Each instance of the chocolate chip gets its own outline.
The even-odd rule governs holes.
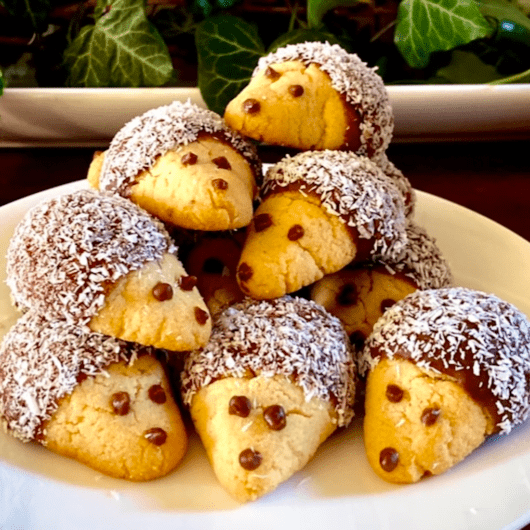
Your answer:
[[[264,409],[263,416],[266,422],[270,429],[275,430],[282,430],[286,425],[286,416],[285,411],[282,406],[278,405],[273,405]]]
[[[195,318],[197,322],[201,325],[205,325],[209,318],[209,314],[205,311],[199,307],[195,307],[194,310]]]
[[[355,284],[349,284],[344,284],[344,285],[338,294],[336,299],[338,304],[342,306],[350,306],[356,304],[358,300],[358,292]],[[364,341],[364,335],[363,338]]]
[[[227,181],[223,179],[219,178],[212,180],[212,184],[214,188],[220,190],[224,190],[228,189],[229,186]]]
[[[431,426],[435,424],[441,414],[441,410],[437,407],[429,407],[424,410],[421,416],[422,423],[426,426]]]
[[[170,300],[173,296],[173,290],[170,284],[161,282],[159,282],[153,287],[152,291],[153,297],[159,301],[165,301]]]
[[[289,240],[294,241],[295,241],[301,238],[304,234],[304,230],[302,226],[297,224],[295,224],[290,228],[287,236]]]
[[[182,276],[179,281],[179,285],[182,291],[191,291],[197,284],[197,277],[195,276]]]
[[[215,157],[212,161],[219,169],[230,170],[231,166],[228,160],[223,156],[219,157]]]
[[[380,453],[380,457],[379,459],[381,467],[384,471],[389,472],[393,471],[397,467],[399,460],[399,454],[393,447],[388,447],[383,449]]]
[[[216,258],[208,258],[203,262],[202,271],[211,274],[222,274],[225,267],[224,263],[220,259]]]
[[[196,164],[198,159],[197,155],[192,152],[189,152],[182,156],[181,161],[183,165],[192,165]]]
[[[249,448],[242,451],[239,456],[239,462],[242,467],[247,470],[251,471],[257,469],[260,465],[262,461],[262,456],[259,452]]]
[[[252,276],[253,272],[252,268],[246,263],[244,262],[239,265],[237,274],[238,274],[239,279],[244,282],[248,281]]]
[[[366,338],[366,336],[361,331],[357,330],[350,334],[349,338],[351,343],[358,352],[359,350],[363,349]]]
[[[167,439],[167,433],[161,428],[156,427],[148,430],[144,432],[144,437],[150,442],[157,446],[163,445]]]
[[[269,214],[267,213],[263,213],[256,216],[255,216],[253,221],[255,230],[256,232],[260,232],[266,229],[272,225],[272,220]]]
[[[385,394],[387,398],[390,402],[396,403],[400,402],[403,398],[404,392],[398,385],[390,384],[389,384],[386,389],[386,394]]]
[[[255,114],[261,111],[261,105],[256,99],[250,98],[243,102],[243,109],[245,113],[250,114]]]
[[[166,402],[166,394],[163,388],[160,384],[155,384],[150,387],[148,391],[148,395],[150,400],[157,404],[162,404]]]
[[[299,97],[303,95],[304,91],[303,87],[300,85],[290,85],[288,89],[289,93],[294,97]]]
[[[272,80],[276,80],[280,78],[281,76],[281,74],[269,66],[269,67],[266,68],[265,72],[265,76]]]
[[[236,415],[244,418],[248,417],[251,411],[252,405],[249,399],[245,396],[233,396],[229,402],[229,415]]]
[[[380,305],[381,312],[383,313],[389,308],[395,304],[397,302],[393,299],[387,298],[383,300]]]
[[[119,392],[112,394],[110,402],[114,413],[118,415],[123,416],[128,414],[130,410],[130,397],[127,392],[121,391],[123,392]]]

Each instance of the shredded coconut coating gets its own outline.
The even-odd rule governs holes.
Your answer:
[[[390,273],[401,273],[412,280],[418,288],[423,290],[432,289],[437,289],[452,286],[454,281],[450,266],[436,243],[436,239],[429,235],[424,228],[418,225],[413,220],[408,220],[406,227],[407,243],[397,261],[388,260],[382,263]]]
[[[359,373],[364,374],[378,363],[382,356],[391,359],[396,357],[409,359],[426,372],[443,373],[455,378],[473,398],[488,408],[497,422],[495,431],[506,434],[516,425],[526,420],[530,412],[530,324],[525,315],[511,304],[500,299],[494,295],[461,287],[455,287],[435,290],[416,291],[387,310],[374,326],[359,360]]]
[[[323,151],[309,151],[298,154],[293,157],[287,156],[266,172],[260,196],[264,197],[269,193],[275,193],[295,184],[302,193],[316,193],[329,214],[339,216],[350,227],[356,230],[362,239],[375,239],[375,243],[371,251],[371,256],[397,260],[406,245],[404,202],[400,193],[394,184],[375,163],[366,157],[349,152],[325,150]]]
[[[261,177],[261,166],[255,146],[238,133],[229,128],[220,116],[212,111],[200,107],[188,101],[186,102],[175,101],[168,105],[152,109],[141,115],[134,118],[118,131],[112,140],[106,153],[100,176],[100,189],[109,191],[127,197],[139,174],[153,166],[157,158],[167,152],[189,144],[197,140],[201,132],[217,136],[230,145],[249,161],[255,177],[259,181]]]
[[[274,52],[260,59],[252,76],[272,65],[289,61],[301,61],[304,65],[317,64],[320,69],[328,74],[331,80],[332,87],[345,97],[346,101],[354,107],[360,115],[361,143],[359,154],[370,156],[385,151],[392,139],[394,120],[393,112],[383,80],[377,73],[377,67],[371,68],[355,54],[350,54],[337,44],[314,42],[306,42],[297,44],[292,44],[279,48]]]
[[[394,183],[401,193],[404,199],[405,211],[406,216],[410,218],[413,216],[417,200],[416,194],[410,182],[400,169],[397,168],[388,158],[387,153],[382,153],[372,159]]]
[[[141,353],[149,352],[151,349],[93,332],[87,332],[82,328],[69,324],[63,320],[49,321],[37,313],[29,312],[20,318],[5,336],[0,347],[0,415],[6,427],[16,437],[26,442],[31,440],[41,433],[42,423],[49,419],[57,408],[60,399],[70,394],[84,376],[94,376],[103,372],[108,365],[121,360],[128,361],[132,360]]]
[[[248,373],[268,377],[283,374],[303,389],[306,400],[316,397],[326,401],[332,400],[338,415],[338,426],[348,425],[353,417],[353,408],[355,397],[355,372],[350,343],[339,321],[314,302],[299,298],[285,296],[274,300],[258,301],[247,299],[230,307],[223,312],[214,326],[209,344],[203,349],[191,353],[186,359],[181,379],[183,402],[189,406],[194,395],[201,388],[221,378],[232,377],[248,377]]]
[[[104,305],[105,289],[130,272],[141,268],[145,263],[158,260],[167,252],[176,253],[177,249],[162,224],[127,199],[90,190],[80,190],[42,202],[27,212],[17,227],[8,247],[7,260],[7,283],[11,290],[15,304],[21,308],[34,308],[49,318],[62,318],[79,325],[86,325],[90,320]]]

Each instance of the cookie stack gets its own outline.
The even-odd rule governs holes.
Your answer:
[[[0,414],[9,431],[24,441],[34,440],[111,476],[144,481],[165,475],[177,466],[186,451],[187,435],[178,405],[186,406],[220,484],[242,503],[262,497],[304,467],[331,433],[350,426],[356,403],[366,395],[365,436],[368,461],[385,481],[408,482],[449,469],[494,432],[507,432],[530,413],[530,324],[516,309],[490,296],[453,287],[451,271],[434,239],[414,221],[415,193],[407,179],[385,154],[392,137],[393,115],[383,82],[374,70],[335,44],[307,43],[283,47],[261,59],[248,86],[227,106],[224,118],[188,102],[174,102],[134,118],[117,133],[106,151],[96,153],[88,171],[89,188],[43,202],[26,214],[9,243],[7,274],[14,304],[24,313],[0,345]],[[263,172],[255,141],[297,150]]]

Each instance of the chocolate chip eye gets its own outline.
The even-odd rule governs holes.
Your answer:
[[[253,275],[253,271],[251,267],[246,263],[245,264],[244,262],[239,265],[238,269],[238,273],[237,273],[240,280],[244,282],[248,281],[252,276]]]
[[[264,409],[263,416],[266,422],[270,429],[275,430],[282,430],[286,425],[286,416],[285,411],[282,406],[278,405],[273,405]]]
[[[272,80],[276,80],[280,78],[281,76],[281,74],[269,66],[269,67],[266,68],[265,72],[265,76]]]
[[[426,426],[430,426],[434,425],[437,421],[441,413],[440,408],[436,407],[431,407],[424,409],[421,418],[422,423]]]
[[[249,399],[245,396],[233,396],[229,402],[229,415],[236,415],[244,418],[248,417],[251,411],[252,405]]]
[[[404,394],[404,391],[398,386],[393,384],[389,384],[386,389],[386,393],[385,394],[387,398],[390,402],[396,403],[400,402],[403,398]]]
[[[230,170],[231,166],[228,160],[223,156],[215,158],[212,161],[219,169]]]
[[[150,400],[157,404],[162,404],[166,402],[166,394],[163,388],[160,384],[155,384],[150,387],[148,391],[148,395]]]
[[[288,234],[287,236],[290,241],[295,241],[301,238],[304,234],[304,230],[302,226],[297,224],[295,224],[289,229]]]
[[[197,322],[201,325],[205,325],[209,318],[209,314],[205,311],[199,307],[195,307],[194,310],[195,318]]]
[[[219,178],[218,179],[214,179],[212,182],[213,187],[216,189],[220,190],[224,190],[228,189],[229,186],[227,181],[223,179]]]
[[[272,225],[272,220],[271,216],[267,213],[263,213],[256,216],[255,217],[253,221],[254,225],[254,227],[256,232],[260,232],[266,229]]]
[[[181,161],[183,165],[194,165],[196,164],[198,159],[197,155],[192,152],[187,152],[181,159]]]
[[[144,436],[147,440],[157,446],[161,446],[166,442],[167,438],[167,433],[161,428],[156,427],[145,431]]]
[[[342,288],[337,296],[337,303],[342,306],[351,306],[357,303],[358,299],[358,292],[355,284],[345,284]]]
[[[261,105],[256,99],[250,98],[243,102],[243,109],[245,113],[250,114],[255,114],[261,111]]]
[[[366,337],[361,331],[357,330],[350,334],[349,338],[351,343],[357,351],[363,350],[366,338]]]
[[[202,271],[210,274],[222,274],[225,266],[221,260],[217,258],[208,258],[203,262]]]
[[[261,453],[250,448],[249,448],[242,451],[239,456],[239,462],[242,467],[247,470],[251,471],[257,469],[260,465],[262,461],[262,457]]]
[[[384,313],[385,311],[396,303],[396,300],[388,298],[382,301],[380,305],[381,312]]]
[[[182,276],[179,281],[179,285],[182,291],[191,291],[197,284],[197,277],[195,276]]]
[[[126,392],[123,391],[121,392],[114,393],[111,397],[110,403],[114,413],[118,415],[123,416],[128,414],[130,410],[130,395]]]
[[[393,447],[388,447],[383,449],[380,453],[380,457],[379,459],[381,467],[384,471],[389,472],[393,471],[397,466],[399,462],[399,454]]]
[[[161,282],[159,282],[152,288],[152,293],[155,299],[159,301],[165,301],[170,300],[173,296],[173,290],[170,284]]]
[[[289,86],[288,90],[291,95],[296,98],[302,96],[304,92],[304,88],[300,85],[292,85],[290,86]]]

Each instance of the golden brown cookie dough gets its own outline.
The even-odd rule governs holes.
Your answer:
[[[80,190],[41,203],[28,212],[16,229],[9,246],[7,260],[7,281],[16,304],[23,309],[33,309],[50,318],[64,318],[74,325],[86,325],[94,330],[126,340],[175,351],[185,351],[204,345],[208,340],[211,329],[211,320],[207,307],[191,279],[177,258],[177,249],[161,223],[129,201],[120,197],[89,190]]]
[[[242,300],[245,296],[240,289],[236,277],[237,266],[241,252],[243,234],[239,235],[226,232],[210,236],[206,234],[198,240],[189,252],[184,263],[189,273],[197,278],[197,287],[208,306],[213,319],[227,307]]]
[[[309,300],[287,296],[279,299],[258,302],[248,299],[225,310],[217,320],[209,344],[203,349],[192,353],[185,361],[181,389],[184,403],[189,406],[194,424],[202,440],[215,473],[222,486],[239,501],[253,500],[272,491],[306,464],[324,440],[338,427],[349,425],[352,418],[355,395],[355,370],[348,339],[338,320]]]
[[[310,297],[340,319],[356,348],[361,349],[366,338],[371,332],[375,323],[387,309],[397,301],[418,289],[430,289],[447,287],[453,285],[453,278],[449,264],[443,255],[434,238],[413,221],[409,219],[406,226],[407,243],[401,253],[394,259],[355,264],[333,274],[327,275],[312,286],[310,292]]]
[[[86,331],[63,321],[48,321],[35,313],[27,312],[7,334],[0,348],[0,413],[10,433],[23,441],[36,440],[52,451],[79,461],[107,475],[137,481],[154,479],[165,475],[176,467],[185,454],[187,446],[187,434],[174,398],[163,366],[152,350],[96,333]]]
[[[525,316],[512,305],[493,295],[460,287],[417,291],[394,305],[376,323],[359,360],[359,372],[367,376],[364,430],[366,452],[370,463],[376,473],[388,482],[414,483],[423,477],[442,473],[462,460],[493,433],[507,434],[530,415],[530,324]]]
[[[374,68],[367,67],[356,54],[349,54],[338,45],[316,42],[306,42],[279,48],[274,52],[260,59],[248,85],[227,106],[224,116],[227,124],[244,135],[269,144],[286,146],[303,150],[340,149],[350,150],[371,157],[384,151],[390,142],[393,129],[393,115],[384,84]]]
[[[91,185],[124,196],[165,222],[188,229],[215,231],[239,228],[248,225],[252,217],[253,209],[252,204],[261,174],[261,167],[255,147],[237,133],[228,128],[219,115],[192,104],[175,101],[169,105],[153,109],[127,123],[114,137],[105,153],[95,157],[89,169],[88,178]]]
[[[262,200],[249,227],[238,267],[238,280],[242,291],[254,298],[261,299],[278,297],[314,283],[325,275],[338,271],[354,260],[359,261],[376,255],[393,256],[401,251],[405,243],[405,220],[403,200],[398,190],[379,168],[367,158],[340,151],[319,151],[302,153],[292,157],[288,156],[268,170],[261,192]]]

